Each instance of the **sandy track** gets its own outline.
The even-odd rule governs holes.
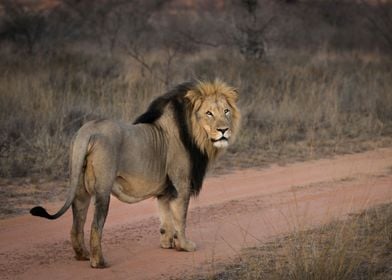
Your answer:
[[[155,200],[149,200],[133,205],[124,204],[112,198],[109,214],[104,232],[103,250],[110,267],[103,270],[90,269],[88,262],[79,262],[73,259],[73,254],[69,240],[69,232],[71,225],[71,217],[70,212],[58,220],[50,221],[26,215],[0,221],[0,279],[96,279],[166,279],[170,276],[210,270],[218,263],[235,257],[244,246],[252,246],[296,229],[304,229],[338,218],[343,218],[348,214],[380,203],[392,201],[392,147],[359,154],[342,156],[330,159],[299,163],[286,166],[276,166],[263,170],[243,170],[226,175],[207,179],[200,196],[191,202],[191,210],[189,215],[187,232],[189,237],[198,244],[198,250],[193,253],[179,252],[159,248],[159,224]],[[55,211],[61,204],[48,205],[49,210]]]

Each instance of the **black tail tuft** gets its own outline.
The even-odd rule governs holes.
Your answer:
[[[34,216],[45,217],[43,218],[51,219],[55,219],[55,217],[49,214],[48,213],[44,208],[40,206],[36,206],[30,210],[30,214]]]

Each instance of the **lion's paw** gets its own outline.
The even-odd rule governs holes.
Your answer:
[[[175,238],[175,246],[177,250],[181,251],[192,252],[196,250],[196,244],[193,242],[189,240],[187,240],[181,244],[180,243],[177,238],[176,240]]]
[[[161,238],[160,243],[161,248],[166,249],[170,249],[174,248],[174,242],[173,238]]]
[[[86,261],[90,260],[90,256],[89,252],[85,249],[80,249],[82,250],[75,250],[75,259],[79,261]]]
[[[108,267],[107,263],[102,259],[98,261],[96,261],[92,259],[90,259],[90,266],[93,268],[98,268],[100,269]]]
[[[170,232],[172,231],[167,231],[166,229],[162,228],[160,230],[161,237],[160,235],[160,244],[161,248],[167,249],[171,249],[175,247],[174,240],[174,233]]]
[[[86,261],[90,260],[89,254],[87,252],[86,254],[76,255],[75,254],[75,259],[79,261]]]

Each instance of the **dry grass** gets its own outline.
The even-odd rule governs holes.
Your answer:
[[[281,52],[275,56],[271,56],[269,62],[258,62],[246,61],[233,50],[203,50],[193,54],[181,54],[171,62],[169,72],[165,54],[159,52],[147,53],[143,59],[152,67],[150,72],[130,57],[107,57],[98,53],[86,54],[77,51],[48,56],[20,56],[0,53],[0,164],[0,195],[4,201],[4,210],[11,205],[13,200],[24,199],[14,185],[20,186],[30,181],[40,182],[34,189],[35,200],[48,200],[59,194],[55,187],[49,193],[41,182],[57,179],[64,180],[68,174],[68,151],[71,137],[85,121],[102,117],[131,121],[144,110],[154,97],[166,91],[167,87],[162,80],[167,80],[173,85],[193,78],[208,79],[219,77],[240,90],[240,107],[243,117],[241,136],[217,164],[212,172],[227,172],[230,168],[264,166],[276,162],[281,163],[318,158],[336,154],[358,152],[392,144],[392,60],[376,53],[330,53],[321,51],[315,54]],[[67,184],[60,184],[63,191]]]
[[[97,61],[88,56],[70,55],[50,59],[29,57],[26,62],[19,59],[3,62],[1,69],[4,74],[0,78],[0,124],[2,128],[0,134],[1,155],[0,168],[0,177],[16,177],[35,176],[52,178],[65,175],[67,171],[67,157],[70,139],[76,131],[86,120],[103,117],[127,120],[132,120],[136,114],[140,113],[141,107],[146,107],[152,95],[162,92],[163,88],[157,88],[158,84],[148,79],[138,81],[130,84],[122,74],[122,70],[113,60],[103,61]]]
[[[377,55],[341,54],[341,60],[338,53],[310,55],[297,53],[271,58],[270,63],[256,63],[244,61],[238,54],[210,51],[184,56],[171,65],[171,85],[194,77],[208,79],[219,77],[239,88],[241,93],[240,105],[243,115],[243,127],[240,139],[230,150],[224,162],[236,167],[258,166],[279,161],[300,160],[344,152],[356,152],[391,143],[392,127],[392,75],[391,60]],[[29,57],[3,56],[0,63],[1,74],[0,79],[0,177],[7,178],[17,177],[64,178],[67,173],[68,148],[71,136],[86,120],[101,117],[120,119],[130,121],[145,108],[152,98],[164,92],[166,87],[158,78],[165,74],[165,57],[152,54],[146,58],[148,63],[154,66],[154,72],[146,73],[140,65],[128,58],[111,58],[79,53],[64,54],[47,57]],[[226,168],[221,164],[218,169]]]
[[[258,248],[248,249],[236,263],[225,267],[218,273],[212,275],[194,276],[186,279],[199,280],[206,279],[217,280],[241,279],[245,280],[268,279],[296,279],[300,280],[311,279],[392,279],[392,204],[386,204],[353,216],[348,220],[332,223],[315,230],[297,231],[283,238],[269,243]]]

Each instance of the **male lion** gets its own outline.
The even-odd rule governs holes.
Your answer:
[[[101,246],[102,231],[108,211],[110,196],[112,194],[123,202],[134,203],[152,197],[157,197],[161,221],[160,230],[160,243],[162,248],[175,248],[179,250],[194,251],[197,246],[185,237],[185,225],[190,195],[198,195],[208,166],[233,140],[239,128],[240,114],[236,105],[237,91],[218,80],[212,82],[190,82],[181,84],[153,101],[146,112],[138,117],[133,124],[106,120],[91,121],[82,126],[73,139],[70,158],[70,192],[62,208],[52,216],[41,206],[31,208],[30,214],[54,220],[64,214],[72,204],[73,222],[71,233],[72,245],[78,260],[89,260],[93,268],[105,267]],[[91,196],[95,196],[95,209],[90,238],[90,255],[84,244],[84,226]]]

